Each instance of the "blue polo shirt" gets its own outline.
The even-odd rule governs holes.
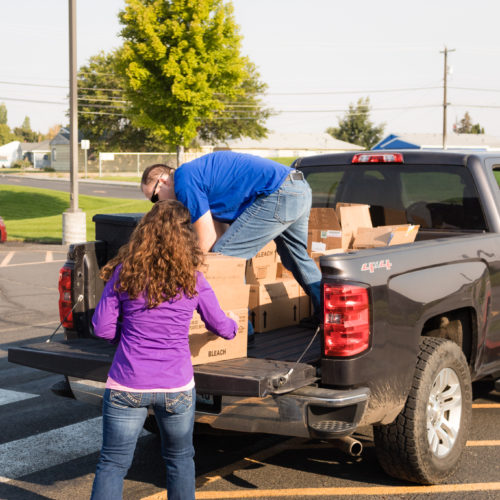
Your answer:
[[[222,151],[208,154],[190,162],[184,164],[174,172],[174,188],[177,199],[189,209],[193,223],[209,210],[216,221],[232,223],[259,195],[268,195],[276,191],[290,172],[290,168],[272,160],[247,154],[236,153],[231,151]]]

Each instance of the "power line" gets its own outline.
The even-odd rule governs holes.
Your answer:
[[[311,95],[326,95],[349,94],[355,94],[378,93],[403,92],[410,91],[415,91],[428,90],[439,89],[442,87],[436,86],[430,86],[428,87],[398,88],[394,89],[382,89],[360,90],[325,91],[303,92],[266,93],[263,95],[274,96],[278,96]]]
[[[46,104],[50,104],[63,105],[68,106],[68,102],[45,101],[41,100],[25,99],[16,98],[4,97],[0,97],[0,100],[12,101],[25,102],[37,103]]]

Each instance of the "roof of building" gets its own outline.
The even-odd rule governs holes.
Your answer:
[[[277,149],[300,150],[354,150],[365,149],[360,146],[339,140],[334,138],[328,133],[284,133],[270,132],[266,138],[258,139],[242,138],[236,139],[232,139],[216,144],[213,149]]]
[[[442,134],[438,133],[407,133],[403,134],[391,134],[380,141],[373,149],[378,149],[405,148],[406,143],[410,149],[442,148],[443,142]],[[482,150],[500,149],[500,138],[495,136],[484,134],[463,134],[451,133],[446,135],[446,147],[456,149],[460,148]]]
[[[50,145],[52,146],[54,145],[69,144],[70,140],[70,133],[68,129],[63,127],[64,128],[61,128],[57,135],[50,141]]]
[[[45,140],[38,143],[27,143],[29,142],[22,143],[20,144],[22,152],[44,151],[50,151],[50,147],[51,141],[49,140]]]

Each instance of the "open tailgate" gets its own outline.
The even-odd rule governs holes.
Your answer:
[[[262,397],[268,394],[278,394],[288,392],[310,384],[317,380],[315,367],[306,363],[297,363],[292,361],[274,360],[248,357],[193,366],[197,392],[219,395],[250,397]],[[99,339],[76,339],[63,341],[35,343],[21,347],[9,348],[8,353],[8,360],[14,363],[67,376],[105,382],[114,355],[115,347]]]

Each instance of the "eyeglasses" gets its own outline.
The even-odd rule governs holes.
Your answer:
[[[153,189],[152,194],[150,198],[151,203],[155,203],[159,201],[159,197],[157,193],[156,192],[161,176],[157,179],[157,180]]]

